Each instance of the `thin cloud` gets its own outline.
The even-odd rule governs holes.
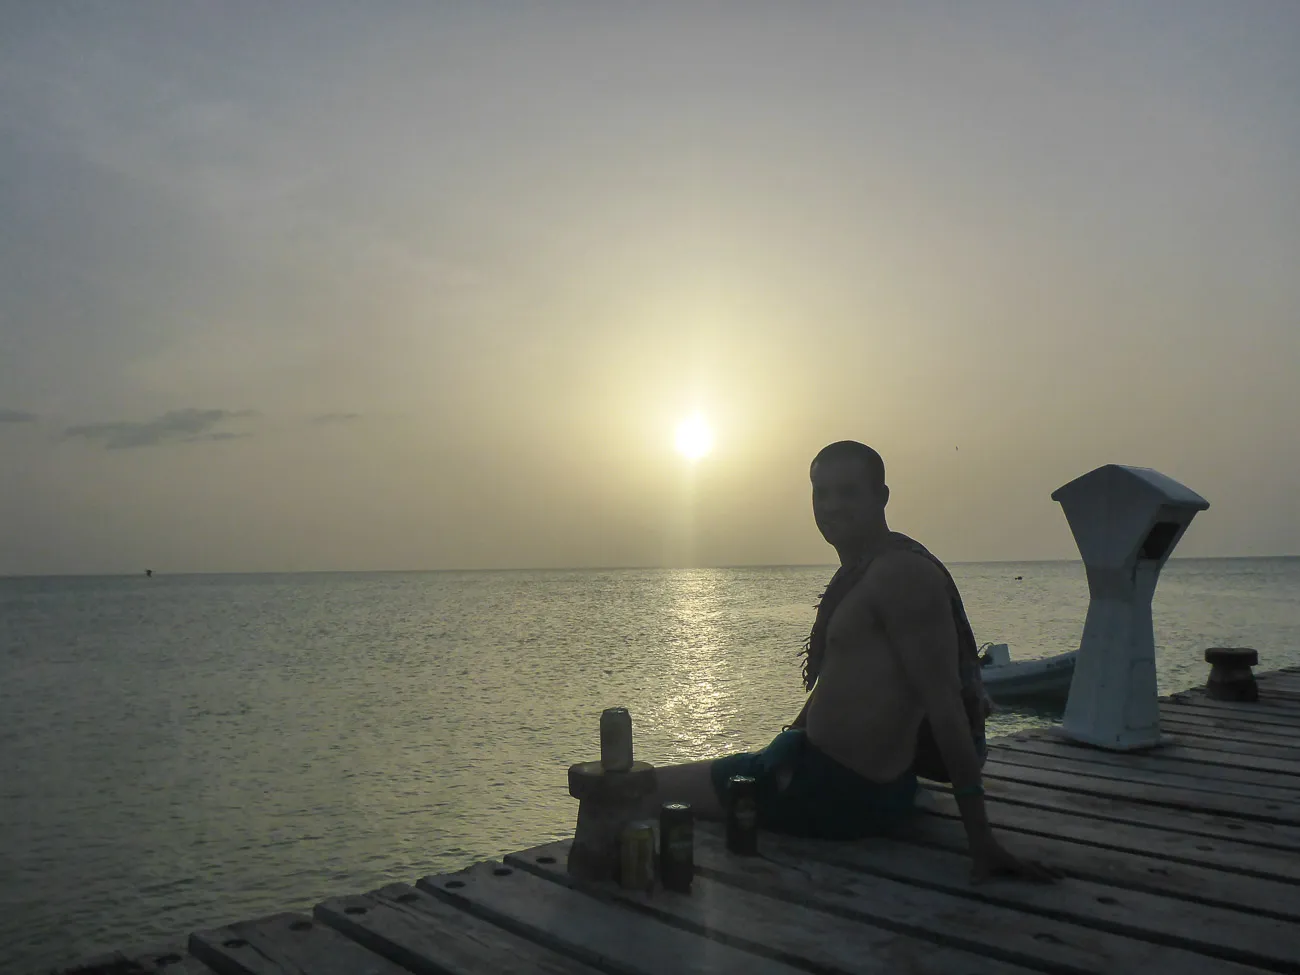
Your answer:
[[[361,418],[362,414],[353,412],[336,412],[334,413],[327,413],[318,415],[312,418],[312,422],[318,424],[334,424],[351,422]]]
[[[228,420],[256,415],[255,411],[187,408],[168,412],[157,418],[146,422],[119,422],[84,424],[66,428],[64,436],[70,438],[79,438],[102,443],[106,449],[120,449],[161,445],[165,443],[219,441],[241,438],[249,434],[213,429]]]
[[[0,423],[29,423],[37,421],[37,415],[25,411],[5,409],[0,409]]]

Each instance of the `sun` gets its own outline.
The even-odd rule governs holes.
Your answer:
[[[713,448],[713,433],[702,416],[696,414],[680,422],[677,428],[675,438],[676,448],[681,455],[690,460],[698,460],[708,454]]]

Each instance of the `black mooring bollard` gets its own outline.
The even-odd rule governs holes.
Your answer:
[[[1205,650],[1205,660],[1213,666],[1206,684],[1207,696],[1214,700],[1249,702],[1258,701],[1258,687],[1251,668],[1258,665],[1258,654],[1255,649],[1245,648],[1211,647]]]

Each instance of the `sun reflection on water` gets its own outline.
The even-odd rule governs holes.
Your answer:
[[[667,630],[671,635],[664,661],[667,692],[662,704],[663,720],[672,733],[678,748],[690,759],[709,757],[716,752],[729,729],[735,730],[734,682],[728,676],[724,636],[718,624],[722,615],[720,581],[716,573],[700,570],[675,574],[669,585]]]

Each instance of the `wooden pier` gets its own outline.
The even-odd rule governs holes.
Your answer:
[[[985,769],[988,815],[1009,846],[1062,868],[1067,877],[1052,887],[1003,880],[971,887],[963,832],[954,800],[939,789],[922,793],[923,812],[901,837],[850,843],[813,842],[762,834],[758,859],[726,853],[719,828],[697,823],[695,884],[691,895],[630,893],[609,885],[577,885],[564,870],[567,841],[527,850],[460,871],[324,901],[308,914],[286,913],[193,933],[184,944],[92,959],[61,975],[126,975],[141,972],[199,975],[398,975],[402,973],[744,973],[838,972],[973,975],[977,973],[1196,973],[1300,972],[1300,666],[1258,676],[1259,702],[1229,704],[1196,689],[1161,700],[1162,727],[1172,743],[1140,754],[1111,753],[1071,744],[1048,732],[1025,732],[995,741]]]

